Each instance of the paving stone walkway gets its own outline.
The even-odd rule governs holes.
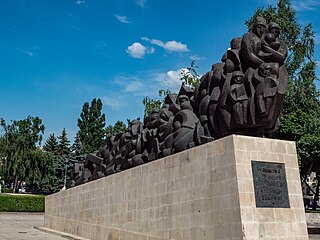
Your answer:
[[[63,240],[67,239],[56,235],[45,233],[34,228],[33,226],[42,227],[44,223],[44,214],[36,214],[14,213],[0,213],[0,240]]]
[[[37,214],[15,213],[0,213],[0,240],[65,240],[66,238],[51,234],[46,233],[38,230],[33,227],[42,227],[44,223],[44,214]],[[309,237],[310,240],[320,240],[320,234],[310,234]]]

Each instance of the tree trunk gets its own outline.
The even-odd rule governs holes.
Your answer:
[[[319,201],[319,191],[320,175],[318,170],[316,173],[317,184],[316,187],[316,192],[314,198],[313,205],[312,209],[315,210],[316,210],[318,199]]]
[[[16,192],[18,181],[18,176],[16,175],[13,182],[13,193],[17,193]]]
[[[19,192],[20,187],[21,188],[22,181],[20,181],[22,180],[18,181],[17,192],[18,194]]]

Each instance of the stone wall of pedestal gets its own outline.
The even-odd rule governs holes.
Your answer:
[[[96,240],[105,239],[112,240],[143,239],[147,240],[166,239],[182,239],[186,240],[205,239],[211,240],[234,239],[244,239],[251,240],[264,239],[268,240],[293,239],[299,240],[308,239],[295,144],[292,142],[235,135],[227,137],[119,173],[51,195],[46,198],[45,221],[45,227]],[[279,163],[285,164],[285,173],[290,207],[285,208],[257,207],[253,180],[252,161]]]

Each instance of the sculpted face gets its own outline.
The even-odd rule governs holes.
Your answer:
[[[271,67],[267,67],[264,71],[264,73],[266,76],[270,76],[271,74],[272,68]]]
[[[231,81],[232,84],[243,84],[244,82],[244,77],[243,73],[239,71],[235,71],[233,74]]]
[[[273,71],[272,65],[271,65],[268,63],[264,63],[260,65],[259,70],[261,76],[266,77],[271,75],[272,73],[272,69]]]
[[[158,115],[156,122],[156,126],[159,127],[169,122],[170,117],[174,116],[173,115],[172,112],[168,111],[170,110],[165,109],[161,109]]]
[[[232,78],[232,82],[236,84],[242,84],[244,81],[244,77],[242,76],[235,76]]]
[[[278,38],[280,34],[280,32],[279,28],[274,27],[274,28],[269,29],[269,32],[273,34],[274,34],[275,37]]]
[[[254,34],[255,33],[260,39],[266,31],[266,27],[263,25],[262,25],[258,24],[260,25],[256,25],[253,30]]]
[[[272,33],[268,33],[265,35],[265,39],[267,43],[270,43],[275,41],[276,40],[276,36]]]

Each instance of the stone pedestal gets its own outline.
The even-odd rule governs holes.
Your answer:
[[[291,142],[269,139],[233,135],[202,145],[180,153],[140,166],[64,191],[46,197],[45,227],[96,240],[105,239],[135,239],[155,240],[160,239],[182,239],[186,240],[205,239],[216,240],[229,239],[240,240],[244,239],[251,240],[264,239],[268,240],[293,239],[299,240],[308,239],[295,144]],[[287,193],[282,191],[287,188]]]

